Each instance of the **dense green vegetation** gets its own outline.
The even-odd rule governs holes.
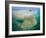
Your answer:
[[[40,16],[36,16],[37,23],[34,27],[34,25],[27,25],[27,27],[24,23],[24,26],[23,23],[27,21],[26,19],[17,19],[14,17],[12,17],[12,30],[15,31],[21,31],[25,29],[26,30],[40,30]],[[21,28],[21,27],[23,24],[24,28]],[[32,20],[27,19],[30,21]]]

